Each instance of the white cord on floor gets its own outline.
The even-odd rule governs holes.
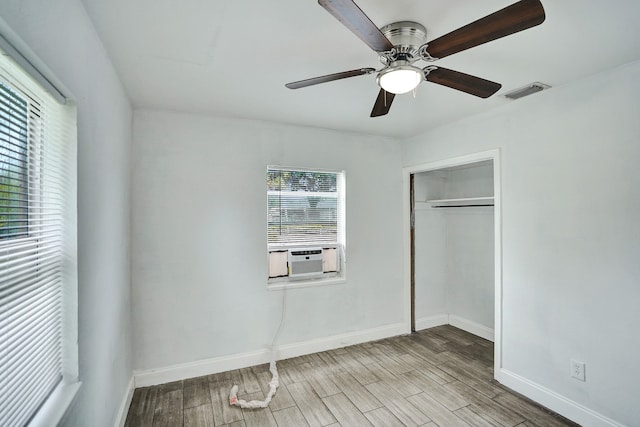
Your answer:
[[[280,322],[271,344],[270,353],[271,352],[269,370],[272,375],[272,380],[268,383],[269,387],[269,391],[264,401],[254,400],[248,401],[237,398],[238,386],[235,385],[231,388],[229,398],[229,405],[238,406],[245,409],[251,409],[266,408],[274,396],[279,385],[279,378],[276,365],[275,356],[275,346],[280,334],[284,322],[286,309],[286,285],[282,291],[282,309]]]

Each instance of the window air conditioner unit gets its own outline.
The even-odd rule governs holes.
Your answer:
[[[304,249],[290,249],[288,255],[289,277],[295,279],[297,278],[301,279],[323,276],[323,248],[306,248]]]

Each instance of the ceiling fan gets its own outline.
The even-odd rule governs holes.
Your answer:
[[[319,0],[317,2],[378,54],[383,67],[380,71],[373,68],[363,68],[311,78],[285,84],[287,88],[296,89],[346,78],[377,73],[376,81],[381,88],[370,116],[376,117],[388,114],[395,95],[412,91],[424,80],[449,87],[485,99],[501,89],[501,84],[463,73],[434,65],[430,65],[420,68],[413,64],[420,60],[430,62],[541,24],[545,19],[545,13],[540,0],[522,0],[427,43],[427,33],[425,27],[417,22],[409,21],[394,22],[379,29],[352,0]]]

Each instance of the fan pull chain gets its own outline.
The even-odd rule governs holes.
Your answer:
[[[387,93],[385,89],[383,96],[384,96],[384,105],[386,108],[387,104],[387,100],[386,97]]]

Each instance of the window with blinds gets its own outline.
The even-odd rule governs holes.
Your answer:
[[[342,172],[331,172],[304,170],[295,170],[271,168],[267,172],[268,234],[268,244],[272,246],[303,245],[320,245],[328,243],[339,244],[339,229],[341,225],[341,212]]]
[[[338,171],[309,170],[273,167],[269,167],[267,171],[267,232],[269,263],[269,280],[276,279],[281,281],[293,276],[288,261],[289,250],[304,248],[322,249],[322,269],[318,271],[319,275],[334,277],[341,272],[340,254],[344,254],[344,235],[345,225],[344,202],[345,198],[344,183],[344,172]]]
[[[60,104],[5,55],[0,55],[0,358],[2,368],[0,372],[0,426],[22,426],[27,424],[50,396],[65,380],[63,370],[65,355],[63,340],[68,331],[63,330],[63,313],[65,284],[75,279],[75,109]]]
[[[39,110],[39,106],[35,101],[32,109],[24,98],[0,80],[0,239],[13,238],[26,235],[28,227],[28,185],[29,184],[27,126],[29,122],[28,115],[31,111],[35,115]]]

